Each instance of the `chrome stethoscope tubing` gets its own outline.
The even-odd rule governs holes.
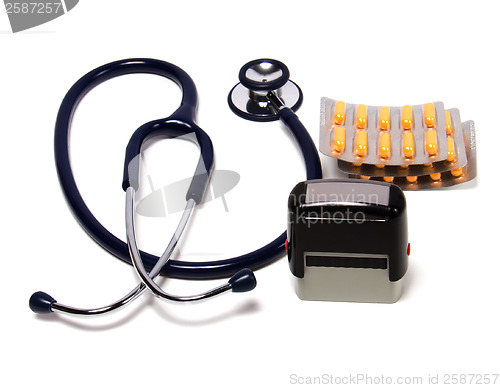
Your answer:
[[[54,301],[51,305],[51,310],[73,315],[90,316],[105,314],[119,309],[136,300],[146,289],[145,283],[141,283],[122,298],[108,305],[97,308],[78,308],[65,305]],[[178,240],[177,236],[180,236],[185,227],[194,208],[194,200],[189,200],[187,204],[178,226],[168,246],[165,251],[147,277],[155,279],[157,277],[163,267],[169,259],[177,244]],[[126,210],[126,222],[128,227],[129,218],[132,218],[131,221],[133,223],[133,216],[130,217],[127,211],[128,207],[128,198],[131,194],[127,189]],[[36,293],[41,295],[41,292]]]
[[[134,202],[135,190],[131,187],[126,190],[126,204],[125,208],[126,220],[127,238],[134,266],[142,281],[142,282],[122,298],[108,305],[97,308],[78,308],[62,304],[54,300],[51,304],[51,310],[73,315],[88,316],[100,315],[112,312],[124,307],[139,297],[148,288],[156,295],[173,302],[191,302],[200,301],[223,293],[232,290],[237,292],[239,286],[248,281],[252,271],[246,270],[241,270],[226,283],[215,288],[202,293],[190,296],[177,296],[165,293],[154,281],[170,258],[174,251],[190,218],[196,203],[193,199],[188,200],[184,211],[177,227],[167,247],[154,267],[148,275],[140,256],[135,236],[134,219]],[[51,298],[49,295],[39,291],[37,297]]]
[[[133,265],[143,285],[159,298],[174,302],[191,302],[200,301],[223,293],[227,291],[233,290],[233,292],[243,292],[243,289],[238,288],[240,282],[245,278],[250,275],[250,270],[244,269],[235,274],[227,283],[205,292],[190,296],[176,296],[165,292],[157,284],[154,279],[161,269],[160,267],[157,274],[152,272],[148,274],[141,257],[137,244],[134,223],[134,204],[135,190],[133,187],[129,187],[126,192],[126,227],[127,241]],[[171,239],[169,244],[160,258],[161,267],[167,263],[174,251],[195,206],[195,200],[189,199],[178,227]]]

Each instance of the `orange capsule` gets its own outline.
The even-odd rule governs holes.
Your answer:
[[[415,183],[417,181],[418,177],[416,176],[407,176],[406,178],[408,182],[413,183]]]
[[[413,123],[413,115],[412,108],[410,105],[406,105],[402,107],[401,118],[401,124],[403,128],[403,129],[408,130],[412,129]]]
[[[432,173],[434,174],[430,174],[430,178],[435,181],[437,181],[441,179],[441,173]]]
[[[338,101],[335,103],[334,112],[334,116],[333,120],[336,125],[341,125],[343,124],[345,120],[346,106],[344,101]]]
[[[445,111],[445,115],[446,129],[447,135],[453,135],[453,128],[452,124],[451,115],[449,111]]]
[[[415,156],[415,152],[414,135],[411,131],[405,131],[403,135],[403,153],[406,158],[412,158]]]
[[[368,151],[368,134],[366,130],[358,130],[356,134],[355,147],[355,154],[359,157],[364,157],[367,155]]]
[[[429,129],[426,133],[426,150],[430,156],[436,155],[438,151],[437,134],[435,130],[433,129]]]
[[[379,157],[385,159],[389,158],[391,154],[391,137],[389,133],[387,132],[381,132],[379,138],[379,148],[378,146]]]
[[[435,108],[433,103],[426,103],[424,106],[424,121],[427,127],[430,128],[435,128],[436,126],[436,119]]]
[[[379,124],[379,128],[382,130],[388,130],[390,126],[390,108],[386,106],[380,108],[378,120]]]
[[[357,106],[356,113],[356,124],[358,129],[362,129],[366,128],[367,124],[367,106],[363,104],[361,104]]]
[[[338,153],[342,153],[344,151],[346,143],[346,132],[345,128],[341,126],[337,126],[334,130],[333,136],[332,149]]]
[[[453,138],[450,136],[447,137],[448,152],[447,161],[451,162],[455,162],[457,157],[456,158],[455,145]]]
[[[370,178],[372,177],[368,176],[361,175],[360,178],[366,180],[370,180]]]
[[[451,174],[456,177],[460,177],[462,174],[463,173],[463,169],[461,168],[456,168],[458,169],[453,169],[451,170]]]
[[[383,178],[385,182],[392,183],[394,181],[394,177],[392,176],[384,176]]]

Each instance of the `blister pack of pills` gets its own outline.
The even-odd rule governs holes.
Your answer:
[[[342,101],[322,97],[321,104],[320,137],[320,151],[324,154],[338,159],[338,168],[351,177],[382,180],[395,183],[404,189],[411,190],[444,187],[466,182],[476,177],[476,159],[475,130],[473,121],[461,122],[459,109],[445,109],[442,102],[427,103],[422,105],[407,105],[399,107],[377,106],[369,106],[362,104],[347,104]]]

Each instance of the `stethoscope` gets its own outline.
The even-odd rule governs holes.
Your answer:
[[[170,260],[195,206],[201,202],[214,166],[213,146],[209,137],[195,122],[197,103],[197,94],[195,84],[188,74],[177,66],[160,60],[139,58],[116,61],[99,67],[85,75],[72,86],[63,100],[58,113],[55,129],[55,159],[59,180],[66,199],[76,218],[87,233],[101,246],[113,255],[133,266],[142,282],[122,298],[106,306],[88,309],[72,307],[58,302],[51,296],[40,291],[31,296],[29,304],[33,312],[43,314],[57,312],[80,315],[97,315],[111,312],[128,304],[138,297],[147,289],[160,298],[176,302],[189,302],[203,300],[228,291],[245,292],[253,289],[257,284],[252,271],[267,265],[283,255],[285,251],[286,232],[264,246],[252,252],[229,259],[206,262],[194,262]],[[69,155],[69,135],[73,115],[80,101],[92,89],[103,82],[118,76],[136,73],[148,73],[165,77],[176,83],[182,90],[182,98],[179,108],[169,117],[148,122],[136,130],[130,139],[126,151],[122,186],[126,193],[126,242],[116,237],[97,220],[87,206],[77,187],[72,170]],[[143,143],[152,138],[176,138],[181,136],[198,144],[200,156],[186,196],[186,206],[176,230],[163,254],[159,257],[138,249],[134,227],[134,197],[139,188],[140,154]],[[289,71],[283,63],[272,59],[260,59],[246,63],[239,72],[239,82],[230,92],[228,98],[229,105],[233,112],[246,119],[256,121],[271,121],[280,119],[292,133],[300,148],[306,164],[307,179],[320,179],[322,175],[320,159],[313,140],[294,112],[300,107],[303,98],[300,88],[289,79]],[[178,296],[167,293],[154,281],[159,274],[182,279],[199,279],[230,278],[225,284],[208,291],[193,296]]]

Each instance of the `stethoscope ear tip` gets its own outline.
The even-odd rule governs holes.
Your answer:
[[[48,314],[53,312],[52,308],[52,304],[58,302],[52,297],[44,292],[38,291],[33,294],[30,298],[29,302],[29,306],[32,311],[38,314]]]
[[[238,293],[250,291],[256,287],[257,283],[254,273],[250,269],[246,268],[239,271],[229,279],[228,283],[231,285],[232,292],[238,292]]]

